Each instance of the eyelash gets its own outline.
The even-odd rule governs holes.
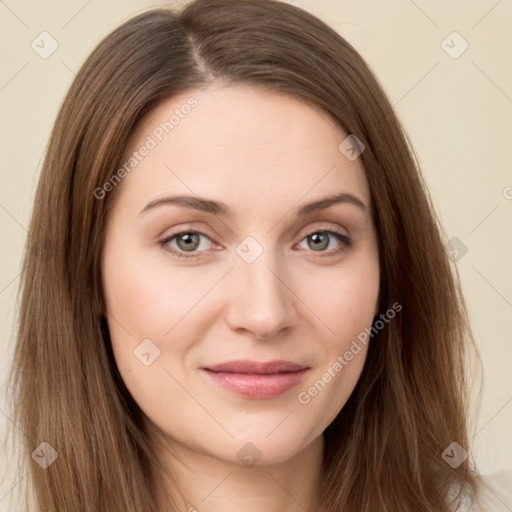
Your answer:
[[[323,250],[316,256],[321,257],[333,257],[337,256],[348,249],[352,246],[352,240],[346,235],[334,229],[328,229],[316,228],[305,234],[299,243],[301,242],[309,236],[316,233],[325,233],[336,236],[341,243],[340,247],[325,254],[322,254]],[[192,252],[188,254],[183,251],[178,251],[170,247],[168,244],[179,235],[191,233],[204,236],[209,239],[211,238],[202,232],[190,229],[191,230],[183,230],[173,234],[158,242],[161,247],[177,258],[194,259],[201,257],[201,253],[206,251]]]

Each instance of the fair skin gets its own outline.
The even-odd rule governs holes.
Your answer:
[[[366,345],[337,373],[331,369],[360,333],[370,326],[378,305],[379,277],[377,239],[370,213],[370,193],[360,158],[350,162],[337,147],[346,136],[328,116],[298,100],[245,86],[212,85],[203,91],[195,89],[166,100],[144,118],[133,135],[126,152],[126,159],[146,142],[148,135],[193,95],[198,103],[118,185],[106,232],[102,267],[109,325],[115,359],[127,388],[146,416],[148,433],[161,447],[157,455],[176,480],[183,497],[179,510],[238,512],[289,512],[315,510],[314,495],[322,462],[323,433],[345,404],[360,377],[367,351]],[[274,396],[247,396],[219,386],[205,367],[236,360],[268,361],[287,360],[306,368],[295,385]],[[223,202],[233,212],[233,216],[196,210],[182,205],[154,201],[177,194]],[[303,205],[341,193],[356,197],[304,214],[297,213]],[[145,339],[144,352],[147,362],[158,346],[159,356],[146,366],[133,354]],[[321,378],[325,384],[318,392],[305,393]],[[195,239],[173,236],[189,231],[200,234]],[[165,510],[159,489],[155,490],[161,511]]]

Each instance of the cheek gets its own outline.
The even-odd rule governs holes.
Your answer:
[[[363,368],[371,339],[368,333],[371,327],[378,303],[379,289],[379,269],[376,256],[370,251],[367,259],[359,260],[357,265],[349,265],[336,271],[336,275],[317,278],[315,287],[309,285],[307,290],[308,304],[312,305],[315,312],[326,327],[322,342],[322,357],[311,376],[297,392],[297,402],[325,428],[332,422],[349,398],[357,383]]]
[[[181,364],[193,337],[187,313],[207,289],[207,284],[200,280],[192,280],[178,271],[170,275],[169,270],[156,265],[148,259],[142,251],[123,251],[119,245],[119,250],[105,251],[103,279],[108,313],[108,322],[113,353],[118,369],[129,392],[135,401],[148,416],[158,418],[160,414],[168,415],[172,396],[172,408],[177,410],[190,405],[172,375],[176,375],[181,380],[181,375],[177,375],[175,368]],[[122,252],[130,252],[130,258],[123,256]]]
[[[104,285],[108,311],[111,317],[109,323],[117,333],[123,330],[130,333],[133,340],[141,340],[147,338],[155,339],[160,344],[179,331],[182,340],[183,330],[190,321],[190,317],[194,315],[194,308],[211,287],[216,275],[211,278],[195,269],[174,269],[167,265],[165,259],[156,263],[148,257],[148,251],[132,251],[130,258],[116,258],[116,253],[106,254],[104,262]]]
[[[356,263],[343,265],[331,272],[318,272],[314,279],[309,278],[305,281],[302,296],[307,297],[307,304],[326,328],[324,342],[328,351],[344,351],[351,341],[357,337],[364,329],[370,326],[377,311],[379,292],[379,269],[377,260],[370,253],[367,258],[360,260]]]
[[[188,353],[216,316],[215,305],[208,300],[208,292],[223,274],[216,268],[207,273],[198,268],[176,268],[168,264],[164,257],[156,263],[149,255],[150,251],[124,248],[120,244],[113,244],[105,252],[103,267],[103,280],[107,304],[109,328],[113,353],[118,369],[131,395],[149,416],[169,410],[169,397],[173,396],[173,407],[190,406],[173,376],[183,383]]]

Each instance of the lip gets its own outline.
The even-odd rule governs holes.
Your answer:
[[[280,395],[298,384],[307,372],[309,367],[288,361],[281,360],[266,362],[259,362],[246,360],[229,362],[207,367],[200,368],[211,380],[221,387],[234,393],[248,398],[261,399],[273,398]]]

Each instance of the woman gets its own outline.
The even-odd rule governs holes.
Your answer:
[[[84,64],[59,111],[42,171],[27,243],[19,333],[12,376],[12,390],[25,453],[30,455],[30,485],[39,511],[96,511],[239,510],[320,511],[430,511],[469,510],[478,495],[478,476],[468,459],[466,357],[474,348],[462,294],[446,255],[441,234],[419,171],[394,112],[368,66],[348,43],[318,19],[293,6],[268,0],[197,0],[178,14],[164,9],[147,12],[128,21],[103,40]]]

